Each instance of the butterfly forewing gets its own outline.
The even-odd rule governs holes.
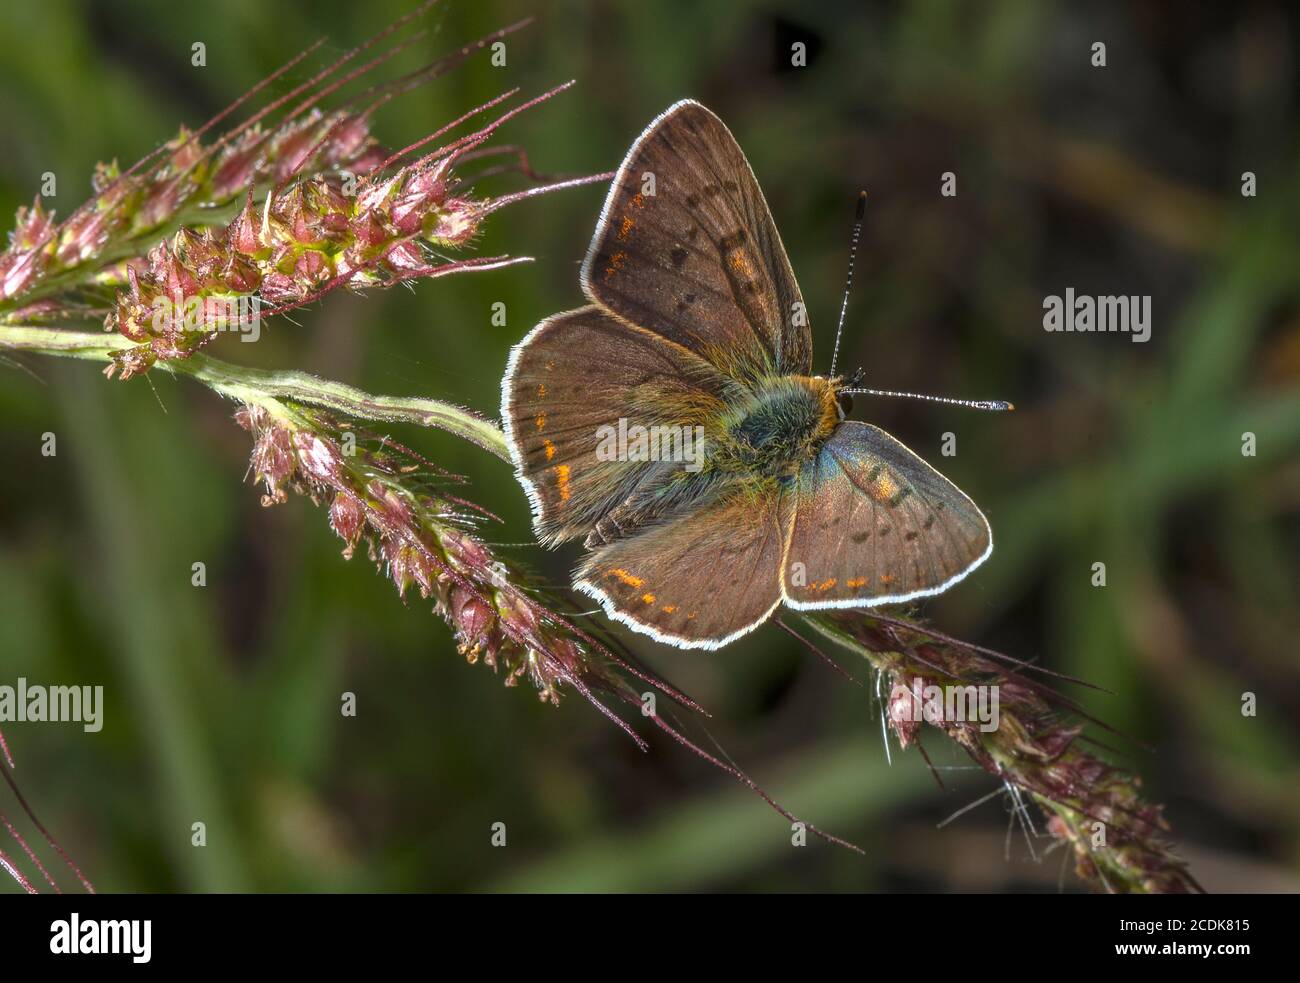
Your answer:
[[[582,270],[582,283],[589,298],[627,320],[687,346],[726,373],[746,381],[772,374],[809,374],[811,362],[811,333],[799,289],[763,194],[744,155],[731,133],[713,113],[691,100],[675,104],[651,124],[632,147],[615,176]]]
[[[773,481],[754,488],[736,489],[685,517],[649,529],[631,538],[603,547],[588,557],[580,569],[575,588],[600,600],[608,614],[637,630],[685,648],[718,648],[751,630],[766,619],[780,602],[781,557],[789,523],[788,495]]]
[[[643,493],[683,469],[683,462],[630,460],[624,455],[600,455],[601,437],[623,420],[646,428],[659,424],[683,427],[706,423],[736,386],[696,354],[657,335],[622,322],[597,307],[586,307],[544,320],[513,351],[503,384],[502,415],[514,464],[532,502],[538,538],[556,542],[588,533],[597,521],[638,492]]]
[[[848,420],[840,425],[798,476],[796,513],[784,563],[783,590],[788,603],[797,608],[868,606],[936,594],[955,583],[986,559],[992,548],[991,531],[982,513],[958,488],[900,442],[876,427]]]

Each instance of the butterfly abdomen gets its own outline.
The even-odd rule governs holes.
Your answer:
[[[725,444],[719,453],[724,467],[775,477],[791,475],[810,457],[830,434],[838,421],[833,388],[829,381],[818,377],[785,376],[770,379],[731,412],[727,421]]]

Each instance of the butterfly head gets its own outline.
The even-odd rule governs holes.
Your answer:
[[[865,370],[860,366],[851,375],[836,377],[829,380],[833,391],[840,420],[846,419],[853,409],[853,398],[851,390],[859,385],[865,377]]]

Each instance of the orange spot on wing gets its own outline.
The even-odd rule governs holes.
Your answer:
[[[631,205],[636,208],[640,208],[644,206],[644,197],[641,193],[637,193],[630,201]]]
[[[868,579],[862,576],[861,578],[856,578],[846,581],[846,586],[851,589],[856,589],[866,585]]]
[[[876,500],[886,501],[894,497],[898,491],[898,486],[888,474],[881,474],[873,483],[871,487],[871,493]]]
[[[827,591],[838,583],[837,578],[829,578],[821,582],[810,585],[810,589],[817,592],[823,592]]]
[[[734,271],[739,274],[747,277],[751,276],[751,269],[747,260],[743,253],[737,251],[730,257],[730,263]]]
[[[647,604],[652,604],[656,601],[656,596],[651,593],[645,593],[642,597],[642,601]]]
[[[545,384],[539,384],[537,388],[537,394],[538,398],[545,398],[547,394],[547,388]]]
[[[627,254],[623,251],[618,251],[611,256],[609,263],[605,270],[605,277],[606,281],[614,277],[621,269],[626,262]]]
[[[558,465],[553,468],[556,475],[557,487],[560,495],[561,501],[567,502],[570,496],[570,492],[569,483],[571,470],[569,465]]]
[[[536,428],[539,431],[543,430],[546,424],[547,416],[544,412],[536,415],[534,420]]]
[[[879,578],[881,583],[887,586],[893,582],[896,579],[894,575],[890,574],[881,574]]]
[[[674,613],[677,609],[677,605],[665,605],[661,610],[665,613]]]
[[[625,241],[635,225],[635,221],[628,216],[624,216],[619,230],[617,234],[618,241]]]
[[[686,620],[694,620],[697,616],[697,612],[691,612],[686,615]]]
[[[609,573],[625,584],[632,587],[637,588],[641,587],[644,583],[642,579],[633,575],[625,569],[621,568],[611,569]]]
[[[554,444],[551,440],[547,439],[544,442],[544,447],[546,458],[549,461],[553,459],[556,452],[556,448]]]
[[[545,364],[546,371],[554,371],[556,363],[552,360],[548,360]]]

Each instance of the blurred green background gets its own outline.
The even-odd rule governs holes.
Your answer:
[[[483,57],[384,108],[374,129],[389,146],[402,146],[515,84],[529,94],[574,77],[577,88],[510,124],[500,140],[524,145],[538,170],[579,174],[611,169],[650,118],[682,96],[703,100],[733,128],[763,185],[812,311],[820,371],[827,370],[856,192],[871,195],[842,360],[878,387],[1015,401],[1007,417],[875,399],[856,409],[938,464],[987,511],[999,546],[986,567],[926,610],[938,628],[1092,680],[1114,693],[1077,691],[1090,710],[1154,749],[1120,741],[1115,758],[1143,774],[1199,879],[1211,890],[1296,890],[1300,880],[1300,604],[1300,191],[1296,16],[1281,5],[986,3],[447,2],[427,18],[435,32],[383,72],[389,77],[530,13],[538,22],[510,40],[504,69]],[[791,811],[866,847],[865,860],[818,842],[793,850],[787,822],[724,776],[662,739],[645,755],[574,694],[557,711],[457,656],[446,627],[416,600],[405,606],[362,557],[346,563],[321,511],[300,497],[268,510],[245,478],[248,438],[212,393],[164,374],[109,386],[93,364],[32,359],[0,368],[0,679],[105,686],[105,728],[93,735],[72,724],[6,724],[24,792],[101,890],[1045,890],[1062,884],[1063,852],[1008,832],[1008,802],[997,796],[940,830],[936,823],[997,785],[935,736],[926,742],[948,785],[940,791],[913,750],[886,764],[876,703],[770,626],[716,654],[667,651],[636,635],[633,650],[712,711],[709,734]],[[408,2],[13,2],[0,7],[0,213],[30,201],[45,170],[56,173],[61,216],[83,200],[97,159],[135,160],[185,123],[197,125],[323,32],[332,43],[278,92],[412,8]],[[218,357],[316,371],[378,392],[446,397],[495,416],[507,349],[540,318],[581,303],[576,274],[605,192],[594,186],[521,204],[494,215],[479,249],[535,256],[533,265],[330,301],[270,326],[259,345],[218,344]],[[488,534],[560,584],[578,553],[530,548],[525,498],[502,462],[437,432],[392,432],[472,483],[473,497],[508,520]],[[1082,293],[1152,295],[1153,340],[1044,332],[1042,299],[1072,286]],[[357,693],[359,716],[340,718],[339,693]],[[790,44],[808,43],[808,67],[790,67]],[[957,173],[957,197],[939,196],[942,172]],[[43,432],[57,433],[58,457],[39,456]],[[190,586],[194,561],[208,564],[208,588]],[[192,42],[207,44],[207,68],[190,67]],[[190,846],[191,823],[207,823],[208,846]],[[957,434],[957,457],[939,457],[943,432]],[[508,846],[489,845],[492,823],[507,823]],[[1242,693],[1258,694],[1259,716],[1242,717]],[[1107,44],[1107,67],[1090,65],[1092,42]],[[1245,170],[1257,174],[1258,197],[1240,195]],[[495,301],[507,304],[508,327],[489,324]],[[1258,456],[1242,456],[1243,432],[1256,433]],[[486,191],[521,188],[519,177],[501,176]],[[1107,564],[1107,587],[1090,585],[1096,561]]]

